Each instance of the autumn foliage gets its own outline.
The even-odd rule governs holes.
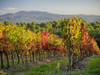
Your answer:
[[[89,53],[94,54],[100,54],[100,50],[94,38],[91,38],[91,37],[87,31],[88,30],[84,29],[84,24],[83,24],[81,19],[78,19],[76,16],[68,19],[65,19],[61,21],[61,25],[60,27],[62,32],[61,35],[62,33],[62,38],[61,38],[58,36],[54,34],[47,32],[40,32],[40,31],[36,33],[32,33],[34,32],[30,31],[30,28],[26,30],[21,27],[19,27],[16,25],[5,25],[0,22],[0,54],[2,59],[3,57],[3,54],[5,54],[7,59],[8,65],[9,68],[9,63],[8,59],[10,54],[12,57],[12,62],[13,60],[13,56],[15,52],[18,59],[18,63],[20,63],[20,56],[22,60],[23,62],[23,55],[25,55],[27,61],[27,56],[30,56],[30,62],[31,60],[31,55],[32,55],[34,59],[34,53],[38,54],[37,55],[37,56],[43,53],[40,52],[45,51],[49,52],[54,51],[54,52],[56,51],[60,53],[65,51],[67,56],[68,53],[69,41],[70,38],[71,46],[71,59],[75,56],[79,57],[83,57],[85,55],[89,55]],[[3,66],[3,59],[2,62],[1,60],[2,65],[0,66]]]

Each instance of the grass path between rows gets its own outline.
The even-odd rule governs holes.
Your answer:
[[[90,57],[87,57],[83,59],[82,61],[79,62],[83,65],[83,69],[82,70],[78,69],[78,70],[74,71],[74,73],[72,75],[100,75],[100,55],[94,55]],[[78,63],[78,67],[80,67]],[[82,66],[81,67],[82,67]]]
[[[58,59],[60,60],[54,59],[54,61],[52,61],[48,59],[46,61],[49,61],[48,62],[48,63],[40,62],[40,65],[34,65],[27,63],[29,64],[25,64],[15,65],[16,66],[9,68],[11,69],[5,70],[4,71],[6,72],[10,75],[68,75],[67,69],[69,68],[67,68],[68,62],[68,57],[62,59]],[[100,75],[100,55],[93,55],[93,56],[85,58],[85,59],[79,62],[80,63],[83,65],[83,68],[81,69],[78,68],[73,71],[72,71],[71,75]],[[82,67],[82,66],[78,64],[77,68],[78,67]]]
[[[52,75],[48,73],[53,73],[51,74],[56,73],[58,73],[58,71],[62,65],[65,66],[67,65],[68,61],[67,57],[63,57],[65,58],[60,58],[46,59],[43,61],[39,61],[32,63],[18,64],[11,67],[9,68],[11,69],[4,69],[2,70],[8,73],[8,75]]]
[[[86,71],[85,71],[84,75],[100,75],[100,55],[95,55],[97,56],[92,56],[88,64],[87,65]]]

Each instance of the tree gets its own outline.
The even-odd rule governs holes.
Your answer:
[[[5,21],[4,24],[4,25],[8,26],[6,25],[10,25],[10,22],[9,21]]]
[[[35,32],[39,32],[40,30],[41,29],[39,25],[36,25],[36,27],[37,31]]]

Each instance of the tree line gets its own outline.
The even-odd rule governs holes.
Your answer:
[[[47,22],[35,23],[36,22],[27,23],[25,22],[21,23],[17,22],[16,25],[20,26],[18,27],[23,27],[23,29],[27,30],[29,27],[32,32],[36,32],[36,33],[40,31],[43,32],[51,32],[56,35],[59,35],[61,38],[61,26],[60,28],[61,24],[61,20],[64,20],[62,19],[60,20],[56,20],[52,21],[51,20]],[[95,38],[100,48],[100,37],[99,39],[100,35],[100,22],[97,21],[92,23],[88,23],[84,20],[81,18],[79,19],[82,19],[83,24],[84,22],[84,27],[88,32],[90,35],[90,36]],[[14,24],[9,22],[10,21],[5,21],[4,23],[5,25]]]

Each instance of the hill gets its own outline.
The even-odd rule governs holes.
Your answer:
[[[64,15],[54,14],[46,12],[34,11],[19,11],[21,12],[11,13],[10,13],[3,15],[0,16],[0,21],[5,22],[3,21],[9,20],[9,21],[14,23],[19,22],[30,22],[34,21],[38,23],[43,22],[45,22],[51,20],[59,20],[61,18],[66,18],[70,17],[75,16],[75,15]],[[78,18],[80,18],[80,17],[87,21],[87,22],[92,23],[90,22],[100,21],[100,16],[92,15],[85,15],[79,14],[81,15],[76,15]]]

